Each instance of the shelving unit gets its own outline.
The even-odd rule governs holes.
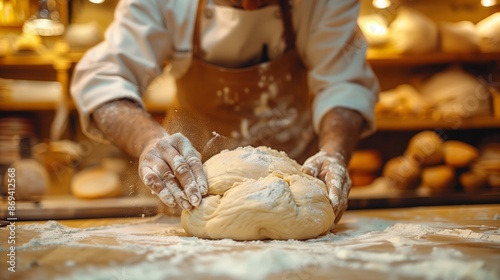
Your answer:
[[[405,66],[405,67],[410,66],[414,67],[419,66],[423,66],[431,64],[469,63],[500,63],[500,53],[482,53],[460,54],[443,53],[439,52],[419,55],[408,55],[397,53],[398,52],[382,49],[369,49],[367,52],[367,61],[374,67],[392,67],[396,66],[400,67]]]
[[[415,130],[434,129],[438,128],[443,129],[463,129],[486,128],[500,128],[500,119],[493,116],[478,117],[470,118],[461,118],[439,119],[436,120],[428,118],[412,117],[411,116],[405,117],[389,117],[385,116],[376,118],[377,128],[380,130],[390,131],[391,130]]]
[[[13,79],[33,80],[54,81],[61,82],[63,102],[67,103],[69,107],[74,107],[69,96],[69,89],[70,77],[72,68],[77,61],[77,57],[48,52],[40,55],[33,54],[25,55],[13,55],[0,57],[0,78]],[[8,100],[0,100],[0,110],[5,111],[29,111],[52,110],[56,109],[58,102],[54,101],[40,102],[16,102]]]

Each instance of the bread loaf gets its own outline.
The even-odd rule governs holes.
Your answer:
[[[449,166],[445,165],[438,166],[428,167],[422,170],[422,182],[423,186],[430,188],[434,192],[441,192],[446,191],[452,189],[455,176],[455,172],[453,168]]]
[[[495,188],[500,188],[500,174],[490,174],[488,178],[488,183],[490,187]]]
[[[76,197],[86,199],[93,199],[109,197],[115,197],[121,195],[120,181],[117,174],[101,167],[94,167],[81,171],[74,176],[71,182],[71,191]]]
[[[13,177],[15,186],[14,191],[14,198],[19,201],[25,200],[26,201],[39,201],[45,193],[49,185],[50,180],[47,170],[37,161],[33,159],[21,159],[14,162],[10,167],[15,171],[11,173],[14,177],[9,176],[9,171],[4,178],[5,191],[9,189],[9,179]]]
[[[419,164],[424,165],[432,165],[439,164],[443,162],[444,154],[443,144],[444,142],[438,134],[431,130],[418,133],[411,138],[406,151],[405,154],[407,157],[414,158]]]
[[[465,167],[470,165],[473,161],[477,159],[479,155],[479,151],[473,146],[463,142],[459,141],[449,140],[444,143],[444,158],[446,164],[455,167]]]
[[[349,165],[349,170],[369,172],[373,173],[378,171],[382,165],[382,161],[380,153],[376,150],[358,150],[353,153]]]
[[[459,181],[464,191],[469,192],[477,191],[482,189],[486,187],[488,183],[488,177],[484,174],[470,171],[460,175]]]
[[[418,185],[421,173],[421,169],[419,165],[413,158],[403,156],[394,158],[388,161],[384,167],[383,176],[386,180],[387,184],[391,187],[398,189],[412,189],[417,187]]]
[[[479,48],[479,38],[476,32],[474,23],[467,21],[462,21],[458,22],[443,22],[439,24],[441,43],[441,47],[443,52],[452,53],[471,53],[476,52]]]
[[[376,175],[372,173],[368,172],[353,170],[349,171],[349,173],[352,184],[352,186],[366,186],[371,184],[376,179]]]

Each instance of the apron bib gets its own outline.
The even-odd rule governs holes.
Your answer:
[[[310,100],[307,82],[307,70],[300,59],[295,48],[295,37],[287,1],[280,1],[281,13],[284,26],[286,47],[285,52],[272,60],[248,67],[234,69],[216,66],[203,60],[200,39],[200,23],[206,1],[200,0],[198,5],[193,42],[193,58],[189,69],[186,74],[177,80],[177,100],[166,110],[165,127],[169,133],[180,132],[190,140],[205,160],[224,149],[231,149],[246,145],[259,146],[263,145],[285,152],[291,157],[299,160],[312,141],[314,134],[311,121]]]

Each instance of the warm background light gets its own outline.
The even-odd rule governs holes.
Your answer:
[[[96,4],[101,4],[105,2],[105,0],[89,0],[89,2]]]
[[[372,3],[374,7],[381,9],[387,8],[391,6],[391,1],[389,0],[373,0],[373,2]],[[493,1],[495,0],[491,0]]]
[[[499,3],[495,0],[481,0],[481,5],[485,7],[490,7],[495,5]]]

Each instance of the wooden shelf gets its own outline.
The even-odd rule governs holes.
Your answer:
[[[469,129],[492,128],[500,128],[500,118],[492,116],[483,117],[465,118],[434,119],[408,116],[406,117],[396,116],[392,117],[386,116],[378,116],[376,118],[377,130],[411,130],[434,129],[438,128],[445,129]]]
[[[352,187],[349,197],[349,209],[387,208],[398,207],[410,207],[425,206],[448,205],[475,204],[494,204],[500,202],[500,189],[496,188],[485,189],[474,192],[467,192],[456,190],[443,193],[430,193],[428,189],[421,186],[417,189],[404,191],[400,191],[392,189],[386,184],[383,177],[378,177],[372,184],[365,186],[356,186]]]
[[[37,111],[50,110],[54,110],[58,107],[56,102],[20,102],[0,101],[0,110],[3,111]]]
[[[41,54],[27,54],[11,55],[0,57],[0,67],[3,66],[41,66],[45,65],[47,66],[51,66],[55,65],[58,60],[62,61],[63,60],[67,62],[74,63],[78,62],[80,60],[84,53],[80,52],[74,52],[66,54],[60,54],[49,52]]]
[[[24,55],[11,55],[3,57],[0,57],[0,66],[32,66],[49,65],[53,65],[55,56],[47,54],[45,55],[29,54]]]
[[[480,53],[462,54],[440,53],[433,53],[418,55],[410,55],[400,54],[384,50],[379,50],[369,49],[367,52],[367,61],[373,66],[422,66],[432,64],[441,64],[457,62],[481,63],[490,62],[500,62],[500,53]]]
[[[413,66],[433,64],[460,62],[469,62],[473,63],[478,62],[489,62],[500,61],[500,53],[480,53],[462,54],[440,53],[433,53],[418,55],[409,55],[401,54],[387,50],[368,49],[366,59],[373,65]],[[49,52],[44,54],[8,55],[10,56],[0,57],[0,65],[51,65],[56,57],[69,59],[72,62],[78,62],[86,52],[81,51],[79,52],[71,52],[67,54],[61,55],[54,54]]]

